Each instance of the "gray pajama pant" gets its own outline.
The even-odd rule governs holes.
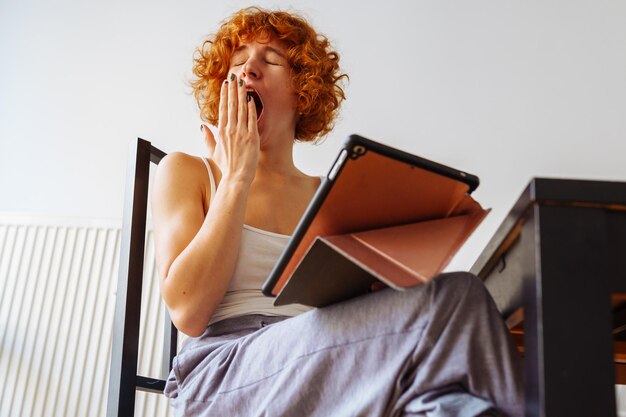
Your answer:
[[[289,318],[254,315],[228,319],[209,326],[203,335],[189,340],[176,358],[165,391],[177,416],[309,416],[332,417],[376,416],[519,416],[523,414],[520,358],[493,301],[479,279],[468,273],[441,274],[427,284],[403,292],[386,289]]]

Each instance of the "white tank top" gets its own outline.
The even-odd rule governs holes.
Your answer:
[[[277,307],[273,305],[273,298],[265,296],[261,293],[261,288],[291,236],[271,232],[252,227],[244,224],[239,252],[234,272],[224,297],[211,318],[209,324],[228,318],[251,314],[293,316],[308,311],[311,307],[295,304]],[[202,158],[207,168],[211,189],[211,201],[214,197],[216,192],[216,185],[208,160]]]

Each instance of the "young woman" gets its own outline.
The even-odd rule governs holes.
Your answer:
[[[153,194],[153,212],[157,257],[162,295],[176,327],[190,337],[178,353],[165,392],[178,416],[471,416],[522,414],[519,357],[495,306],[479,279],[467,273],[442,274],[429,283],[404,293],[386,289],[328,307],[313,310],[300,306],[276,307],[259,291],[321,181],[303,173],[293,164],[292,153],[295,140],[310,141],[329,132],[344,95],[338,55],[330,49],[329,42],[298,15],[249,7],[236,13],[196,52],[194,89],[204,120],[217,126],[217,139],[206,126],[201,127],[212,152],[208,160],[174,152],[162,160],[156,177]]]

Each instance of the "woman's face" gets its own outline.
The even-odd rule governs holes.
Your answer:
[[[291,83],[291,70],[284,47],[278,42],[272,40],[265,42],[256,41],[242,44],[233,53],[230,65],[230,72],[243,79],[246,86],[257,106],[258,126],[262,144],[274,136],[291,135],[290,140],[294,138],[297,119],[296,110],[296,96]]]

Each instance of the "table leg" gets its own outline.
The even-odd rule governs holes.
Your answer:
[[[604,210],[592,208],[536,205],[525,224],[521,243],[528,258],[534,259],[535,271],[524,276],[526,416],[561,417],[615,416],[614,370],[609,275],[607,257],[600,249],[606,242],[606,223]]]

